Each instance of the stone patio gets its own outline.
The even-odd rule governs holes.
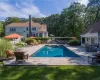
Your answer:
[[[28,58],[28,62],[27,60],[23,63],[19,64],[15,64],[15,59],[7,61],[2,62],[5,64],[3,65],[91,65],[87,63],[89,62],[88,61],[87,58],[88,60],[87,56],[91,55],[91,53],[86,53],[83,47],[77,46],[79,47],[72,47],[67,45],[63,45],[66,47],[71,50],[75,53],[79,55],[81,57],[77,58],[79,57],[75,58],[76,57],[72,58],[74,57],[61,57],[63,58],[59,57],[31,57],[32,54],[44,46],[45,45],[38,45],[30,47],[25,47],[21,49],[26,52],[26,53],[30,55],[29,60]],[[50,43],[49,45],[51,45]],[[53,45],[55,45],[54,43]]]

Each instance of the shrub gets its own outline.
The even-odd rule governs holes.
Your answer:
[[[71,39],[73,40],[68,41],[68,44],[72,46],[76,46],[80,44],[80,41],[76,39]]]
[[[28,44],[33,43],[33,39],[32,38],[28,38],[25,40],[26,41],[24,42]]]
[[[27,38],[25,41],[26,43],[30,45],[31,43],[36,44],[38,43],[36,39],[31,38]]]
[[[49,40],[50,38],[49,37],[47,38],[38,37],[34,39],[39,40]]]
[[[41,44],[41,40],[37,40],[38,43]]]
[[[57,40],[71,40],[73,38],[70,37],[66,37],[68,38],[57,38]]]
[[[13,50],[13,46],[12,45],[9,41],[4,39],[0,39],[0,56],[4,57],[5,55],[6,57],[6,51],[7,49],[12,50]]]
[[[33,44],[38,44],[37,40],[33,39]]]
[[[22,41],[18,41],[20,42],[15,45],[18,47],[24,47],[24,43]]]

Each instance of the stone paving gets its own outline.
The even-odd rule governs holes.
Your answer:
[[[75,58],[74,56],[74,58],[70,57],[61,57],[63,58],[59,57],[54,58],[56,57],[31,57],[32,54],[44,46],[45,45],[37,45],[35,46],[22,48],[23,51],[27,51],[25,52],[30,55],[29,59],[27,60],[23,63],[19,64],[15,64],[15,59],[7,61],[2,62],[5,64],[3,65],[91,65],[89,64],[88,63],[87,56],[91,55],[91,53],[86,53],[83,47],[77,46],[79,47],[72,47],[67,45],[63,45],[74,52],[80,56],[79,58]],[[49,45],[51,45],[50,43]],[[54,43],[53,45],[55,45]]]

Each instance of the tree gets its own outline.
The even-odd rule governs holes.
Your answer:
[[[89,4],[88,2],[86,13],[87,12],[88,19],[90,19],[90,22],[88,23],[92,23],[97,21],[100,20],[100,0],[89,0]]]
[[[3,25],[0,21],[0,38],[4,32]]]
[[[20,19],[16,17],[7,17],[5,20],[6,25],[7,25],[14,22],[20,22]]]
[[[43,17],[41,18],[36,18],[32,17],[32,21],[34,22],[43,23],[44,18]]]
[[[53,14],[53,15],[46,17],[43,21],[44,24],[47,24],[47,28],[50,35],[51,34],[57,36],[58,36],[59,30],[59,23],[60,15],[58,14]]]
[[[60,19],[60,28],[62,32],[60,36],[72,36],[79,37],[82,32],[84,28],[84,16],[85,6],[80,4],[80,3],[73,2],[75,3],[71,4],[68,8],[65,8],[61,14]]]
[[[27,22],[29,20],[25,18],[19,18],[19,21],[22,22]]]

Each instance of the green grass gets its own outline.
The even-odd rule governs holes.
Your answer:
[[[1,66],[0,69],[0,80],[100,80],[100,67],[98,66]]]

